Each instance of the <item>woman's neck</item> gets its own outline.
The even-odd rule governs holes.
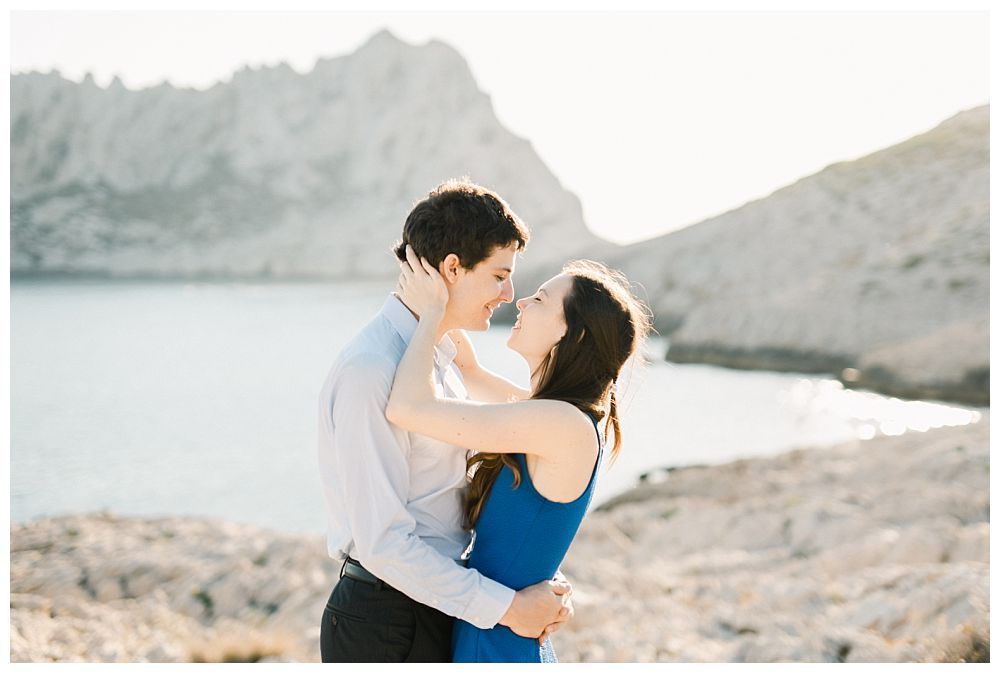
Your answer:
[[[543,372],[542,371],[542,366],[544,363],[544,359],[534,362],[529,362],[529,371],[531,372],[530,379],[530,385],[532,396],[539,389]]]

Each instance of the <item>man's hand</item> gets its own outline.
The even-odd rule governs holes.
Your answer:
[[[549,635],[557,630],[566,622],[573,618],[575,611],[571,600],[572,587],[561,571],[557,571],[553,581],[562,585],[566,585],[570,588],[566,593],[562,594],[562,604],[566,611],[565,617],[547,626],[538,638],[539,645],[542,646]]]
[[[510,607],[498,623],[508,627],[517,634],[524,637],[541,639],[548,626],[570,619],[572,607],[567,608],[565,603],[572,588],[567,581],[547,580],[518,591]]]

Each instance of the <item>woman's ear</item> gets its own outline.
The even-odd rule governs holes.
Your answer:
[[[439,270],[442,276],[447,282],[452,283],[456,282],[458,278],[458,271],[461,267],[460,259],[456,253],[449,253],[442,261]]]

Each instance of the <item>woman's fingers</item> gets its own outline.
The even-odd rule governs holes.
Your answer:
[[[407,261],[411,271],[415,274],[418,269],[422,269],[429,276],[433,279],[440,277],[440,273],[426,258],[420,257],[413,251],[412,246],[406,245],[406,253]]]
[[[414,272],[421,267],[420,263],[420,259],[413,250],[411,245],[406,245],[406,255],[409,265]]]
[[[405,250],[408,264],[412,272],[415,274],[420,270],[422,270],[430,275],[428,271],[428,264],[424,258],[417,256],[410,245],[407,245]]]

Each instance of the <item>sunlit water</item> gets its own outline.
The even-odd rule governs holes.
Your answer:
[[[292,531],[322,531],[322,502],[316,466],[316,397],[327,371],[338,351],[377,311],[386,293],[383,285],[263,284],[79,283],[15,282],[12,287],[11,519],[24,520],[46,515],[101,510],[138,515],[184,514],[217,517]],[[624,444],[619,460],[602,474],[595,497],[599,503],[631,487],[639,475],[659,467],[713,463],[878,436],[974,422],[983,410],[939,403],[903,401],[863,391],[847,390],[831,378],[664,363],[665,342],[658,340],[649,345],[651,365],[631,367],[621,381]],[[525,385],[527,366],[504,346],[510,328],[499,326],[474,337],[483,363]]]

